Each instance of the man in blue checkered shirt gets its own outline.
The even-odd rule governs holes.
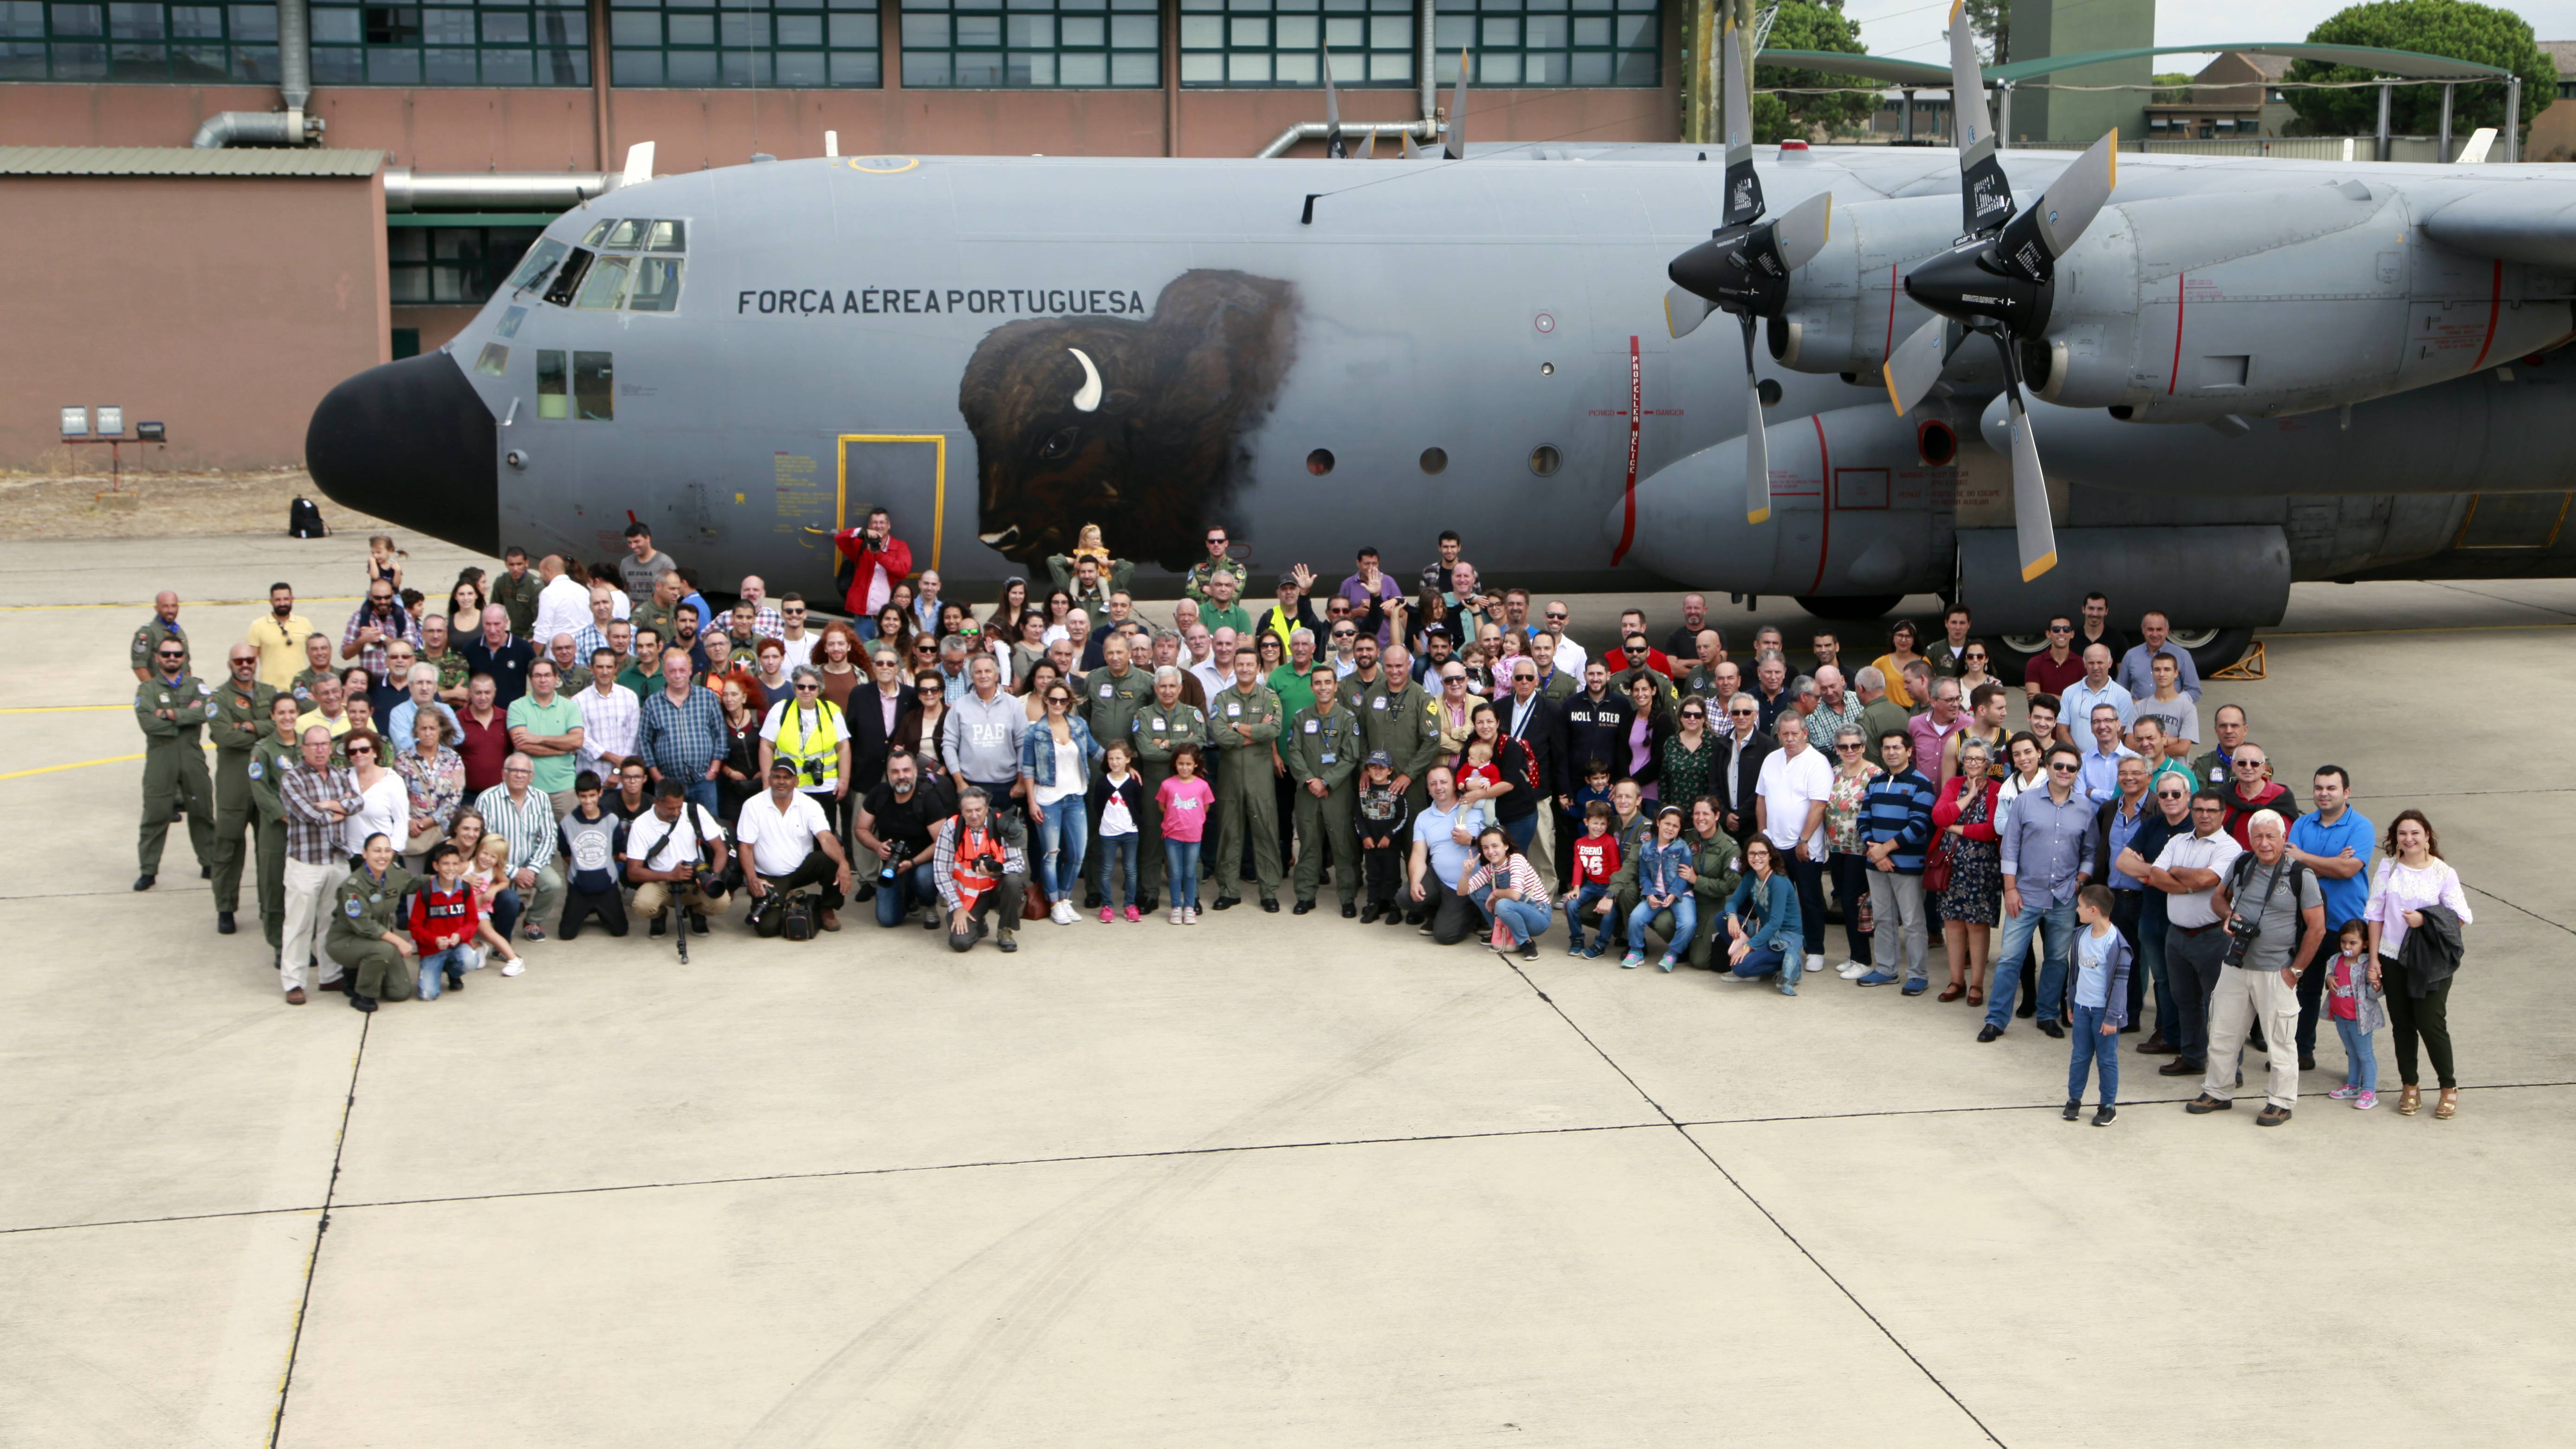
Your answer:
[[[722,706],[713,692],[693,685],[694,668],[685,650],[674,650],[665,653],[662,670],[666,688],[641,700],[635,752],[647,764],[656,780],[676,779],[687,788],[689,801],[712,812],[719,807],[714,775],[726,748],[726,734]]]

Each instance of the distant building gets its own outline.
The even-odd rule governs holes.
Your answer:
[[[2289,58],[2224,51],[2179,90],[2182,99],[2165,100],[2173,91],[2159,91],[2146,108],[2147,138],[2156,140],[2209,139],[2281,135],[2294,115],[2279,86],[2291,63]]]
[[[2143,104],[2150,93],[2144,90],[2077,90],[2058,87],[2099,86],[2145,86],[2152,77],[2148,57],[2139,57],[2050,74],[2013,91],[2009,122],[2010,142],[2090,142],[2116,127],[2125,139],[2144,133]],[[2010,0],[2010,63],[2098,52],[2155,46],[2155,0]],[[1999,113],[1995,122],[2001,130],[2006,120]]]
[[[1929,94],[1917,91],[1912,102],[1912,137],[1919,144],[1948,145],[1952,134],[1951,107],[1947,91]],[[1903,89],[1893,88],[1885,91],[1870,124],[1871,140],[1894,141],[1906,136],[1906,103]]]
[[[2526,136],[2522,159],[2538,162],[2576,162],[2576,41],[2540,41],[2540,48],[2551,57],[2557,69],[2556,101],[2533,119]]]

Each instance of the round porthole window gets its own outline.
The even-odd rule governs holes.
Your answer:
[[[1529,465],[1532,472],[1541,477],[1552,476],[1561,465],[1561,456],[1558,449],[1550,445],[1540,445],[1530,454]]]
[[[1762,405],[1766,407],[1777,406],[1783,395],[1783,389],[1778,381],[1770,379],[1759,380],[1757,391]]]
[[[1445,471],[1448,459],[1444,449],[1437,447],[1432,447],[1424,450],[1420,456],[1420,468],[1426,474],[1436,475]]]
[[[1957,450],[1957,436],[1948,424],[1936,420],[1927,420],[1918,427],[1918,455],[1925,464],[1937,467],[1948,466],[1954,461]]]
[[[1335,456],[1327,449],[1316,449],[1307,456],[1306,465],[1310,474],[1321,476],[1329,474],[1335,466]]]

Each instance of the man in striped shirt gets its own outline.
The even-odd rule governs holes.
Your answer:
[[[505,759],[502,783],[483,792],[475,801],[475,809],[484,818],[489,832],[509,840],[509,880],[527,907],[522,916],[527,940],[541,941],[546,938],[539,921],[552,918],[565,890],[565,882],[555,860],[558,837],[557,820],[548,796],[532,787],[534,761],[525,754],[514,752]]]
[[[634,693],[616,682],[621,660],[613,648],[603,645],[591,651],[588,660],[595,687],[584,690],[575,698],[584,720],[583,742],[577,754],[577,768],[609,778],[634,752],[642,705]]]
[[[319,965],[319,989],[344,989],[343,968],[322,949],[332,919],[331,900],[350,870],[343,822],[364,805],[350,772],[330,765],[334,736],[326,725],[304,726],[299,735],[301,760],[278,781],[287,838],[287,858],[284,867],[285,918],[278,965],[288,1004],[303,1004],[306,966]]]
[[[1904,965],[1904,995],[1920,995],[1927,987],[1928,931],[1922,880],[1937,793],[1927,776],[1914,768],[1910,734],[1900,729],[1881,734],[1878,746],[1886,772],[1867,786],[1859,822],[1874,924],[1872,940],[1874,968],[1856,979],[1861,986],[1894,984],[1901,942]]]

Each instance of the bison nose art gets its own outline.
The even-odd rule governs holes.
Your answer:
[[[1090,357],[1079,348],[1067,348],[1072,356],[1080,363],[1085,380],[1072,399],[1072,405],[1079,412],[1089,413],[1097,409],[1103,393],[1102,379]]]
[[[989,547],[999,550],[1007,549],[1017,544],[1020,534],[1020,528],[1016,525],[994,532],[986,532],[979,535],[979,540]]]

